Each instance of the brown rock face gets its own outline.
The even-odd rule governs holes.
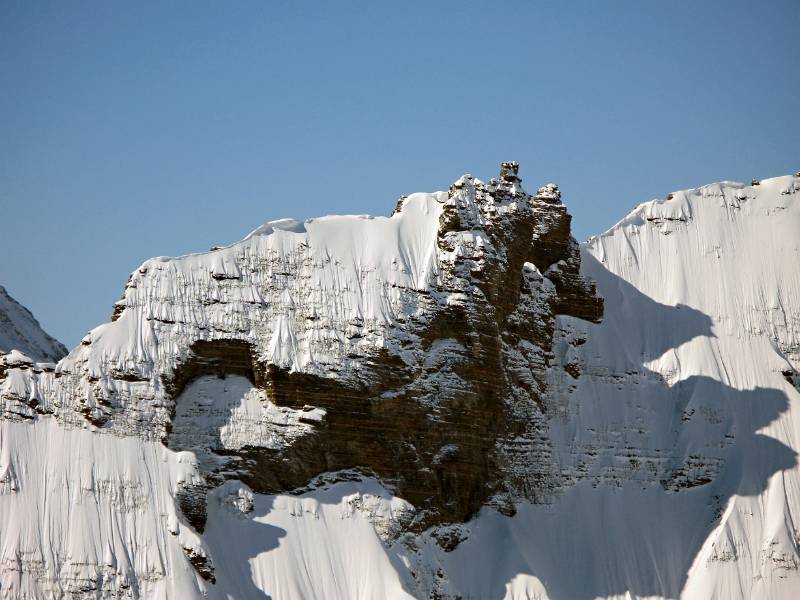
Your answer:
[[[208,486],[235,475],[255,491],[268,493],[299,488],[321,473],[356,469],[377,476],[418,509],[412,529],[423,529],[434,524],[467,520],[485,503],[512,510],[510,501],[521,496],[536,501],[547,499],[559,486],[547,436],[546,371],[550,366],[555,314],[567,314],[597,322],[604,308],[592,285],[581,277],[578,247],[570,233],[570,219],[556,185],[544,186],[534,198],[521,190],[517,163],[503,163],[500,178],[484,184],[467,175],[452,186],[440,220],[437,240],[440,271],[436,285],[420,294],[419,302],[428,308],[415,316],[397,317],[398,344],[361,356],[357,379],[295,372],[259,361],[254,348],[245,340],[196,341],[187,358],[163,383],[178,403],[184,386],[200,375],[244,375],[276,405],[301,411],[312,406],[326,410],[322,424],[312,420],[313,431],[282,448],[246,447],[236,451],[213,449],[220,456],[236,456],[239,467],[233,475],[228,467],[208,473]],[[185,493],[183,510],[200,530],[204,523],[204,487]]]

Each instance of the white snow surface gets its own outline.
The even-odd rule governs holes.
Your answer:
[[[189,327],[227,331],[249,331],[254,342],[269,341],[259,349],[260,359],[295,370],[314,370],[319,365],[337,361],[339,352],[329,350],[330,340],[319,339],[325,329],[345,328],[353,320],[378,326],[409,309],[403,305],[403,289],[425,290],[436,273],[436,239],[439,216],[447,195],[441,192],[430,194],[414,194],[404,199],[403,210],[390,217],[354,216],[331,216],[303,221],[284,219],[267,223],[236,244],[208,252],[174,258],[160,257],[148,260],[132,274],[121,303],[125,308],[119,320],[93,329],[86,338],[92,345],[87,349],[90,372],[101,364],[115,364],[121,369],[141,363],[172,359],[185,351],[185,342],[201,337]],[[260,297],[257,263],[269,263],[268,277],[280,283],[276,297]],[[158,330],[158,322],[185,325],[175,331]],[[215,282],[228,279],[242,282],[221,291]],[[272,313],[259,322],[252,319],[266,306]],[[321,322],[319,327],[310,331],[302,323],[307,319]],[[185,312],[199,304],[206,307],[201,315]],[[223,293],[234,295],[217,308],[216,302]],[[69,357],[71,362],[81,361],[85,356],[80,352]],[[235,313],[229,305],[238,301],[238,308]]]
[[[579,379],[551,382],[558,413],[551,420],[551,441],[570,486],[549,505],[520,504],[512,518],[487,508],[469,523],[452,527],[465,540],[448,553],[433,539],[442,531],[395,535],[414,508],[374,480],[337,481],[334,475],[300,494],[260,495],[231,480],[208,495],[208,527],[201,538],[174,508],[177,487],[197,476],[198,455],[139,438],[102,434],[45,416],[30,422],[0,421],[0,598],[98,597],[100,587],[111,597],[281,599],[346,599],[452,597],[498,600],[625,598],[793,599],[800,597],[800,479],[796,451],[800,446],[800,395],[796,384],[800,356],[800,177],[764,179],[757,187],[725,182],[673,194],[671,200],[643,203],[611,229],[583,246],[583,270],[605,298],[605,318],[600,325],[560,317],[555,359],[580,366]],[[265,358],[298,370],[312,370],[340,356],[319,332],[350,327],[355,319],[379,324],[409,309],[401,290],[424,288],[436,272],[436,228],[443,194],[419,194],[406,198],[404,210],[391,218],[331,217],[304,222],[284,220],[263,225],[240,243],[210,253],[147,261],[127,285],[121,318],[91,331],[88,340],[57,366],[61,373],[113,364],[122,372],[134,364],[172,362],[202,326],[269,330],[270,345],[258,348]],[[199,412],[181,416],[193,426],[217,428],[221,444],[245,444],[248,435],[269,436],[268,424],[280,420],[291,426],[294,418],[252,401],[253,390],[245,379],[200,379],[184,390],[185,400],[206,398]],[[279,298],[256,298],[246,284],[225,291],[242,295],[241,312],[215,312],[213,278],[249,278],[229,259],[234,255],[274,259],[273,277],[282,277],[278,265],[298,260],[303,277],[286,279],[296,293]],[[184,554],[207,556],[215,567],[216,585],[201,580]],[[182,314],[186,304],[152,299],[202,295],[207,310],[199,315]],[[268,322],[248,322],[247,303],[263,303],[276,307]],[[320,317],[320,329],[298,328],[299,314]],[[16,395],[36,394],[10,372],[3,386],[21,386]],[[339,256],[339,271],[313,268]],[[359,343],[384,343],[378,335]],[[303,297],[301,311],[290,306]]]

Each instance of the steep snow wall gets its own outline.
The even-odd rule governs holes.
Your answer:
[[[670,199],[641,205],[607,233],[588,241],[585,271],[596,277],[609,305],[618,306],[600,330],[617,330],[613,336],[589,333],[586,351],[588,387],[597,398],[629,399],[643,414],[622,419],[602,417],[590,437],[617,430],[626,444],[641,446],[636,428],[647,430],[644,446],[654,451],[664,449],[661,435],[673,426],[666,418],[650,419],[645,413],[662,409],[644,394],[644,380],[656,379],[669,390],[674,422],[685,423],[673,446],[681,451],[658,453],[669,463],[664,492],[673,496],[666,520],[674,530],[671,545],[654,536],[649,538],[669,557],[686,556],[675,567],[676,583],[657,590],[664,594],[682,591],[688,598],[793,598],[800,593],[798,531],[800,480],[796,456],[800,432],[798,384],[800,333],[800,178],[787,176],[767,179],[750,186],[727,182],[672,194]],[[638,386],[639,392],[618,394],[613,386]],[[620,381],[599,383],[611,373],[621,377]],[[638,374],[624,376],[625,363]],[[697,505],[692,507],[686,496],[695,496]]]

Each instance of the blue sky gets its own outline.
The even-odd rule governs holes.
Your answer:
[[[265,220],[336,213],[388,214],[400,194],[444,189],[465,171],[485,179],[495,175],[501,160],[516,159],[529,192],[549,180],[560,184],[579,239],[605,230],[639,202],[679,189],[725,179],[745,180],[800,171],[800,42],[800,11],[795,0],[748,2],[343,2],[314,4],[298,2],[5,2],[0,3],[0,283],[36,314],[46,329],[71,347],[91,328],[107,320],[130,272],[149,256],[182,254],[236,241]]]

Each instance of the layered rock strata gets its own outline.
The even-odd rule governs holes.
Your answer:
[[[67,426],[90,426],[106,433],[159,439],[173,449],[195,451],[207,481],[187,487],[179,494],[184,512],[200,532],[205,522],[205,492],[228,478],[239,478],[258,493],[296,489],[321,473],[355,469],[379,477],[418,509],[412,528],[467,519],[488,501],[511,510],[511,498],[547,499],[559,486],[547,433],[546,388],[556,313],[597,321],[602,317],[602,301],[581,275],[579,248],[570,235],[570,219],[556,185],[546,185],[533,197],[523,190],[516,163],[503,163],[500,177],[485,183],[467,174],[444,192],[403,197],[390,218],[330,217],[305,222],[279,221],[263,226],[239,243],[202,254],[149,260],[133,273],[109,323],[91,331],[53,373],[9,373],[1,389],[5,419],[31,419],[51,413]],[[215,384],[207,378],[230,378],[230,386]]]

